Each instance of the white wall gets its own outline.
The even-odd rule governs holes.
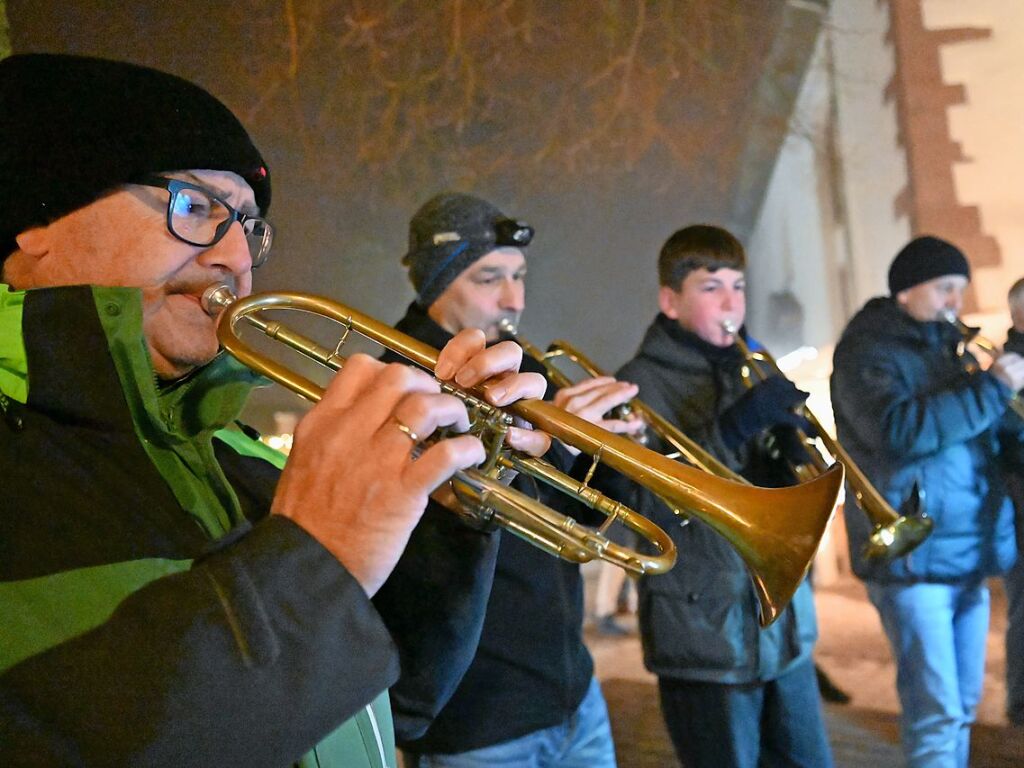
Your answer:
[[[748,242],[748,326],[753,334],[772,346],[769,297],[772,293],[789,289],[804,309],[802,339],[794,343],[819,347],[833,342],[838,329],[841,302],[838,279],[834,268],[836,243],[832,221],[832,208],[825,148],[829,106],[828,72],[824,64],[824,44],[821,38],[796,103],[791,130],[780,150],[757,221]],[[773,346],[776,355],[788,353],[793,348],[781,348],[777,341]]]
[[[857,308],[873,296],[887,293],[887,270],[893,256],[910,238],[909,220],[895,215],[895,199],[907,182],[906,152],[897,144],[897,121],[895,104],[884,100],[884,91],[894,72],[894,49],[884,41],[889,24],[888,6],[872,2],[839,2],[833,3],[830,31],[834,54],[839,143],[845,177],[843,186],[850,229],[850,293]]]
[[[750,325],[753,333],[769,324],[768,295],[789,283],[805,310],[803,343],[818,347],[834,343],[849,317],[871,297],[886,293],[886,275],[891,258],[909,238],[909,221],[895,215],[895,200],[906,183],[905,153],[897,143],[896,106],[883,100],[884,89],[893,73],[893,50],[884,40],[888,24],[888,8],[867,2],[835,3],[798,99],[790,133],[781,150],[758,219],[748,245],[751,256]],[[838,174],[829,155],[830,134],[842,159]]]

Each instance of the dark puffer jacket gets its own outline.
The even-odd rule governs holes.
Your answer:
[[[640,579],[640,617],[645,666],[659,676],[698,681],[738,684],[773,680],[810,656],[818,633],[810,588],[805,581],[776,622],[765,630],[759,629],[757,599],[746,568],[731,546],[708,526],[695,519],[683,526],[660,500],[633,485],[629,504],[667,530],[678,547],[679,560],[669,573]],[[732,469],[746,473],[749,467],[768,465],[764,438],[753,439],[734,453],[727,448],[719,432],[718,417],[746,391],[740,372],[743,359],[735,348],[720,349],[681,329],[676,322],[660,314],[648,329],[637,356],[620,370],[616,377],[638,384],[640,399],[681,428],[689,436]]]
[[[908,556],[887,564],[865,561],[860,552],[871,527],[866,517],[853,509],[853,496],[848,492],[846,522],[854,571],[863,579],[885,583],[937,582],[966,584],[1005,571],[1015,559],[1011,506],[999,471],[997,430],[1010,397],[1010,390],[987,372],[967,372],[964,359],[957,355],[960,334],[947,323],[915,321],[890,298],[877,298],[868,302],[847,326],[835,350],[832,396],[839,440],[890,504],[897,508],[917,483],[923,492],[923,510],[935,520],[933,534]]]

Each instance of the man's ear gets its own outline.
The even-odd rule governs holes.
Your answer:
[[[19,250],[30,257],[39,258],[46,254],[49,249],[49,228],[46,226],[38,226],[21,232],[15,239]]]
[[[679,293],[668,286],[660,286],[658,297],[659,303],[659,307],[662,313],[671,319],[678,320],[678,313],[676,309],[674,300]]]
[[[16,249],[3,261],[0,273],[0,280],[18,290],[34,287],[34,276],[36,268],[41,260],[48,252],[50,246],[47,226],[40,226],[24,231],[15,237]]]

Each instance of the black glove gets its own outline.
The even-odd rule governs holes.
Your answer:
[[[777,425],[769,430],[771,449],[785,462],[791,466],[797,466],[808,463],[811,459],[811,451],[816,451],[815,447],[806,443],[796,429],[789,425]],[[812,439],[818,436],[816,432],[808,422],[806,427],[800,427],[803,433]]]
[[[752,437],[766,429],[778,425],[786,425],[812,432],[811,424],[792,410],[806,400],[809,394],[800,390],[786,378],[779,376],[771,376],[750,389],[719,417],[719,427],[724,442],[730,450],[735,450]]]

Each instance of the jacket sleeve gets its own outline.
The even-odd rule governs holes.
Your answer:
[[[398,646],[401,662],[401,677],[391,690],[396,737],[400,743],[416,739],[423,734],[454,692],[475,655],[493,580],[500,534],[477,531],[462,523],[456,515],[432,501],[425,512],[395,570],[374,598],[374,602]]]
[[[927,393],[915,393],[902,371],[892,350],[870,349],[861,344],[860,348],[838,354],[835,361],[833,398],[848,416],[844,421],[861,444],[903,460],[921,458],[976,437],[998,423],[1004,412],[1011,390],[987,372],[978,372],[965,376],[949,388]]]
[[[195,563],[190,570],[153,581],[124,600],[105,624],[17,664],[0,677],[0,764],[170,765],[174,764],[280,766],[293,762],[330,731],[369,702],[397,678],[397,655],[383,624],[357,581],[317,542],[289,520],[273,516],[218,551]]]

